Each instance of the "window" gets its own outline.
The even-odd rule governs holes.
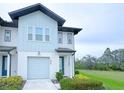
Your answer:
[[[28,27],[28,40],[32,40],[33,38],[33,28],[32,27]]]
[[[46,42],[50,41],[50,29],[48,28],[42,29],[44,28],[39,27],[35,27],[29,26],[28,29],[28,40],[32,40],[41,41],[46,41]]]
[[[58,35],[58,43],[62,43],[63,41],[63,36],[62,32],[59,32]]]
[[[67,40],[68,44],[72,44],[72,33],[67,33]]]
[[[46,28],[45,31],[45,41],[49,41],[50,39],[49,32],[49,28]]]
[[[43,29],[38,27],[36,27],[35,32],[35,40],[42,41],[43,41]]]
[[[10,42],[11,40],[11,30],[5,30],[5,34],[4,39],[6,42]]]

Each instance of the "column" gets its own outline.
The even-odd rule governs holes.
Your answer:
[[[75,74],[75,55],[72,55],[72,78]]]
[[[10,73],[10,54],[8,52],[7,57],[7,77],[9,77]]]
[[[73,70],[72,65],[72,56],[71,55],[69,56],[70,62],[69,60],[70,64],[70,77],[72,78],[73,75],[72,68]]]
[[[74,56],[72,55],[68,56],[70,57],[70,77],[72,78],[74,75]]]

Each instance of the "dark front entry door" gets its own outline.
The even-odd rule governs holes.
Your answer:
[[[3,56],[2,60],[3,58],[2,63],[2,76],[6,76],[7,74],[7,56]]]
[[[60,60],[59,65],[60,70],[64,75],[64,57],[59,57],[59,62]]]

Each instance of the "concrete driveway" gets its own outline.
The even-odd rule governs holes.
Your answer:
[[[23,90],[57,90],[57,89],[53,83],[52,83],[50,79],[42,79],[36,80],[38,79],[34,80],[27,80],[23,88]]]

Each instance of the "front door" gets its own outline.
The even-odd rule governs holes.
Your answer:
[[[59,66],[60,70],[64,75],[64,57],[59,57]]]
[[[2,60],[3,58],[2,63],[2,76],[6,76],[7,74],[7,56],[3,56]]]

